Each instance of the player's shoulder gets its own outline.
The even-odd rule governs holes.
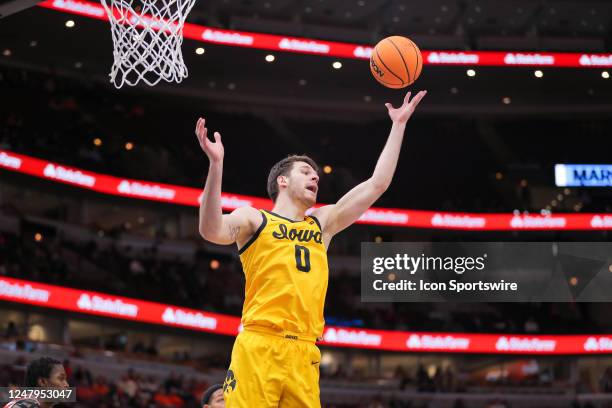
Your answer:
[[[324,230],[328,222],[330,215],[333,211],[335,206],[334,204],[329,204],[331,205],[326,205],[319,207],[312,211],[310,215],[311,217],[315,218],[321,230]]]
[[[231,213],[233,217],[238,218],[243,225],[247,223],[255,228],[261,224],[263,219],[262,212],[254,207],[248,206],[244,206],[236,209]]]
[[[251,206],[242,206],[232,211],[232,214],[238,215],[239,216],[252,217],[256,216],[260,218],[261,218],[261,211]]]
[[[11,402],[5,405],[4,408],[40,408],[40,404],[37,400],[33,399],[22,399],[20,400]]]

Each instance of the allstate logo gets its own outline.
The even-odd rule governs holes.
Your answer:
[[[92,308],[92,301],[89,295],[83,293],[79,299],[78,298],[77,305],[79,309],[87,310],[91,310]]]
[[[408,339],[406,344],[408,348],[413,349],[420,349],[422,346],[421,340],[419,335],[415,335],[413,334]]]

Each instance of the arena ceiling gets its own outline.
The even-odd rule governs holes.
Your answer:
[[[432,0],[428,1],[374,0],[214,0],[197,2],[188,20],[192,23],[227,29],[271,33],[371,45],[386,35],[399,34],[411,37],[424,49],[524,50],[609,52],[612,15],[612,3],[608,1],[574,1]],[[171,92],[226,105],[228,109],[239,108],[321,114],[346,112],[346,118],[354,120],[385,114],[381,107],[385,101],[401,101],[402,91],[387,90],[373,80],[366,60],[342,59],[343,69],[335,70],[330,66],[336,59],[330,57],[276,52],[274,64],[264,61],[268,51],[202,43],[186,39],[182,47],[190,75],[181,85],[159,85],[154,88],[123,89],[119,92]],[[611,111],[612,79],[602,79],[602,70],[590,69],[556,68],[543,69],[543,78],[535,78],[533,68],[478,67],[475,78],[466,76],[467,67],[435,67],[426,65],[413,90],[429,89],[428,102],[422,110],[426,114],[488,115],[548,113],[558,115],[605,115]],[[0,19],[0,64],[79,78],[84,81],[107,81],[112,61],[112,44],[109,23],[34,6]],[[19,3],[3,1],[0,10],[15,9]],[[197,55],[195,49],[205,47],[205,54]],[[65,24],[68,19],[76,23],[70,29]]]

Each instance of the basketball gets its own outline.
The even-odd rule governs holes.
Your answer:
[[[422,56],[420,50],[416,44],[408,38],[400,36],[391,36],[382,40],[374,47],[370,61],[370,66],[372,74],[377,81],[386,87],[396,89],[404,88],[414,83],[421,73],[423,62]]]

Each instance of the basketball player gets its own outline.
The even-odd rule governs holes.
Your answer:
[[[25,387],[63,388],[68,388],[67,377],[64,367],[59,361],[49,357],[42,357],[31,362],[27,367],[25,379]],[[55,404],[51,402],[40,402],[35,399],[22,399],[5,404],[4,408],[52,408]]]
[[[224,151],[220,133],[214,132],[214,143],[208,139],[204,118],[197,121],[196,132],[200,144],[209,159],[209,169],[199,211],[199,230],[204,239],[219,244],[226,245],[236,243],[246,278],[242,322],[244,330],[238,335],[233,348],[230,367],[223,386],[226,406],[230,408],[307,407],[320,407],[319,388],[319,374],[320,352],[314,343],[323,333],[324,325],[323,310],[328,281],[327,249],[334,235],[353,224],[388,188],[394,175],[407,122],[426,93],[422,90],[411,101],[409,92],[399,108],[386,104],[392,123],[390,134],[371,177],[348,192],[336,204],[319,207],[308,216],[304,215],[316,202],[319,178],[317,164],[308,156],[289,156],[274,165],[268,177],[268,192],[274,204],[272,211],[258,210],[251,207],[241,207],[226,215],[222,214],[221,191]]]

